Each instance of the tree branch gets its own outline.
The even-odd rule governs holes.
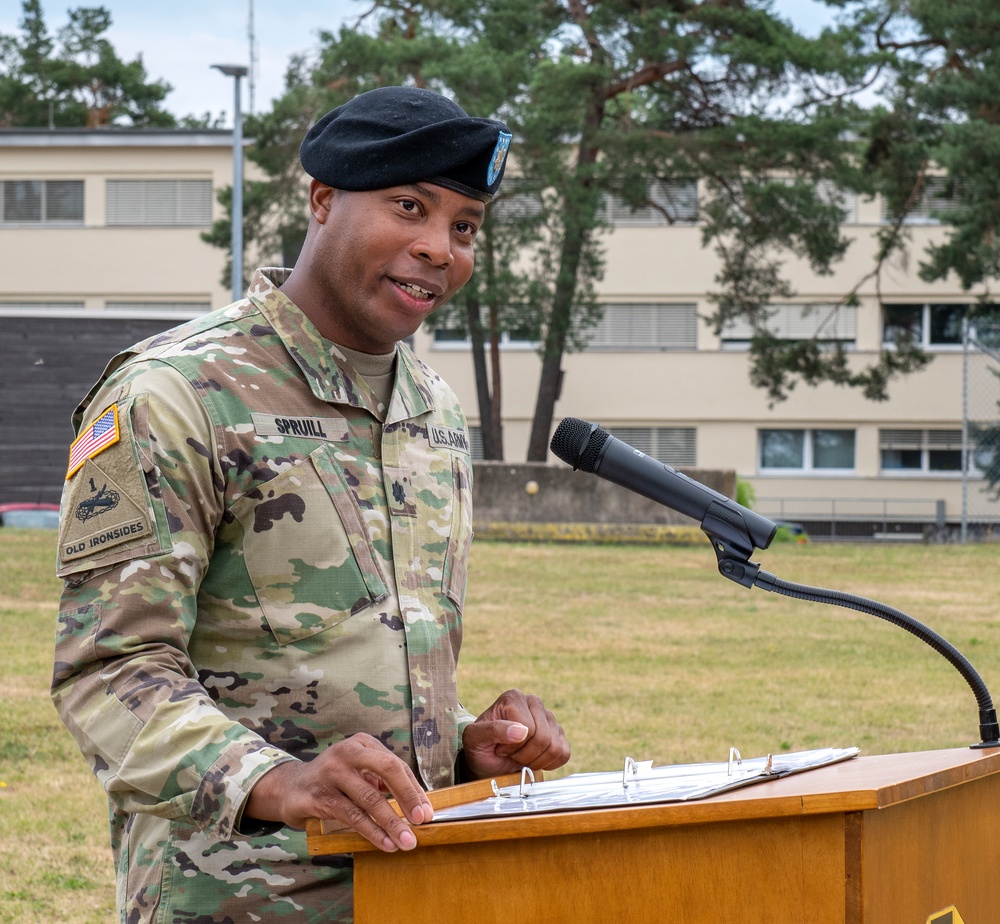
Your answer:
[[[688,68],[687,61],[679,61],[670,63],[662,62],[646,65],[624,79],[608,85],[604,92],[604,99],[610,99],[639,87],[654,84],[668,75]]]
[[[590,26],[590,19],[589,12],[582,0],[568,0],[568,9],[573,19],[582,32],[587,44],[590,48],[593,60],[603,60],[606,56],[606,51],[596,33]]]

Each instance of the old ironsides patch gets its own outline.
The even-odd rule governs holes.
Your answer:
[[[135,461],[129,443],[119,442],[113,451],[105,453],[100,460],[87,459],[72,480],[64,502],[59,539],[59,554],[62,562],[88,557],[100,557],[103,551],[129,542],[151,539],[152,525],[142,473]]]

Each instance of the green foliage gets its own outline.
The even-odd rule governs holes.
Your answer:
[[[289,70],[286,94],[249,131],[259,140],[254,158],[272,177],[273,201],[283,204],[296,145],[312,119],[360,91],[387,84],[414,83],[450,94],[471,113],[501,117],[515,130],[514,175],[496,204],[498,215],[520,201],[519,222],[497,219],[485,231],[477,276],[446,321],[452,326],[468,325],[480,353],[509,328],[538,331],[542,369],[528,459],[545,459],[564,352],[581,346],[600,313],[593,290],[603,271],[601,199],[613,193],[635,207],[650,206],[649,181],[696,178],[709,193],[702,215],[705,239],[722,257],[713,323],[718,329],[734,317],[748,317],[763,332],[769,302],[791,292],[781,273],[781,257],[793,253],[824,274],[845,252],[839,209],[816,191],[819,180],[856,190],[866,183],[856,142],[847,140],[862,111],[848,97],[886,55],[845,25],[808,39],[774,14],[764,0],[645,5],[620,0],[588,6],[525,0],[429,0],[416,4],[382,0],[337,34],[324,33],[315,65],[297,59]],[[879,384],[905,366],[891,359],[866,378],[845,371],[845,362],[758,338],[752,347],[775,358],[757,364],[755,381],[780,398],[798,377],[813,383],[830,378],[878,392]],[[480,388],[481,420],[489,421],[500,383]]]
[[[895,219],[877,232],[877,257],[867,281],[910,245],[905,218],[919,202],[931,170],[943,170],[962,207],[947,217],[953,231],[930,248],[920,272],[929,280],[955,273],[964,287],[985,283],[1000,269],[1000,174],[994,169],[1000,150],[1000,69],[994,51],[1000,39],[1000,12],[987,0],[827,0],[838,11],[835,23],[813,38],[800,34],[764,0],[644,4],[621,0],[592,4],[554,4],[537,0],[426,0],[418,3],[378,0],[348,26],[322,34],[317,57],[292,60],[283,97],[248,127],[259,143],[252,155],[272,179],[261,195],[260,225],[252,228],[262,246],[299,232],[301,191],[295,152],[310,121],[357,93],[379,85],[411,83],[445,92],[474,114],[502,117],[514,130],[513,168],[483,238],[476,277],[441,322],[472,334],[482,421],[499,420],[498,340],[503,330],[537,331],[542,366],[528,459],[545,459],[564,352],[581,347],[601,312],[593,290],[603,271],[602,199],[613,193],[635,208],[652,206],[674,221],[671,207],[650,198],[650,181],[684,178],[699,181],[702,240],[720,258],[709,322],[717,333],[734,320],[750,321],[751,382],[779,402],[797,385],[831,382],[884,401],[891,380],[919,369],[929,361],[916,344],[900,343],[865,364],[820,341],[780,341],[767,331],[773,302],[795,296],[782,265],[791,256],[806,262],[816,275],[829,274],[848,249],[835,190],[884,196]],[[876,87],[880,104],[866,109],[859,94]],[[841,305],[857,304],[856,290],[844,293]]]
[[[938,218],[951,228],[945,236],[929,246],[920,273],[926,281],[942,280],[953,274],[963,289],[990,286],[1000,273],[1000,240],[997,233],[1000,220],[1000,172],[996,168],[1000,151],[1000,63],[995,52],[1000,41],[1000,7],[988,0],[958,0],[945,4],[919,0],[881,0],[867,5],[868,20],[878,23],[872,34],[883,50],[894,54],[885,87],[885,105],[872,120],[866,163],[874,184],[886,195],[895,214],[905,216],[927,191],[932,177],[945,181],[935,192],[954,201],[955,207]]]
[[[81,7],[68,10],[68,23],[60,29],[55,40],[48,34],[39,0],[22,0],[21,36],[0,34],[0,127],[80,127],[97,128],[118,125],[133,127],[176,126],[176,120],[161,104],[172,87],[163,81],[149,81],[141,56],[129,62],[122,60],[104,35],[111,26],[111,13],[104,7]]]
[[[736,502],[751,510],[756,500],[756,492],[752,484],[744,479],[737,478],[736,483]]]
[[[920,370],[931,358],[912,342],[897,340],[892,350],[883,350],[875,362],[857,371],[848,361],[848,356],[842,345],[838,343],[829,348],[817,340],[780,341],[764,329],[759,329],[751,340],[751,383],[767,391],[772,402],[780,401],[794,388],[796,377],[811,386],[826,381],[839,385],[860,388],[867,399],[877,401],[888,400],[888,384],[895,376]]]
[[[274,185],[268,181],[245,181],[243,196],[244,239],[246,244],[253,242],[260,250],[281,252],[294,241],[300,241],[304,238],[305,228],[304,188],[299,184],[289,184],[289,196],[301,203],[298,212],[276,213],[273,207],[273,195]],[[227,289],[231,288],[232,270],[232,256],[229,252],[231,242],[232,214],[232,186],[225,186],[218,189],[216,197],[223,209],[224,217],[214,221],[209,231],[200,233],[201,239],[214,246],[227,250],[227,256],[220,282]]]
[[[974,423],[969,426],[969,436],[973,454],[973,464],[980,469],[994,501],[1000,499],[1000,420],[988,424]],[[1000,378],[1000,372],[992,368],[991,371],[995,377]]]
[[[783,523],[779,524],[772,542],[776,544],[791,543],[804,544],[809,542],[809,537],[807,532],[798,524]]]

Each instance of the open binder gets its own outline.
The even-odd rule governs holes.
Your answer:
[[[421,828],[445,822],[648,804],[692,801],[852,759],[859,754],[859,748],[819,749],[743,760],[736,748],[731,748],[727,761],[653,767],[653,761],[638,762],[626,756],[622,771],[581,773],[548,781],[526,768],[519,774],[511,774],[429,792],[428,797],[434,809],[434,819]],[[306,824],[310,852],[323,853],[339,847],[328,838],[340,836],[347,839],[341,849],[350,850],[357,837],[338,821],[312,819]],[[394,799],[388,800],[398,814],[402,814]]]
[[[858,748],[828,748],[743,760],[736,748],[731,748],[728,760],[721,762],[653,767],[652,761],[637,762],[626,756],[622,771],[575,774],[558,780],[536,781],[531,771],[525,768],[518,783],[502,787],[493,780],[491,796],[436,809],[434,822],[642,804],[678,802],[704,798],[731,790],[780,778],[853,758],[860,752]]]

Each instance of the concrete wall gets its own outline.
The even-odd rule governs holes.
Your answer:
[[[565,465],[476,461],[474,465],[474,513],[476,533],[482,535],[492,524],[505,523],[641,525],[699,527],[698,523],[690,518],[594,475],[577,471]],[[727,497],[735,497],[736,479],[735,471],[687,470],[683,473]]]

